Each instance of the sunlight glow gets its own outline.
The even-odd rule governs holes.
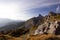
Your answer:
[[[12,19],[16,17],[15,13],[17,12],[17,5],[11,4],[13,5],[9,4],[10,5],[6,4],[8,5],[4,4],[0,4],[0,18],[8,18]]]
[[[16,20],[22,20],[22,18],[20,17],[17,16],[22,16],[20,15],[19,15],[19,11],[20,11],[22,10],[19,10],[19,5],[12,3],[8,4],[0,4],[0,18],[6,18]],[[22,12],[20,12],[20,13],[21,13]]]

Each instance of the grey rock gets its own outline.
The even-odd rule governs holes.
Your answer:
[[[36,35],[37,34],[43,34],[47,33],[52,34],[60,34],[60,21],[57,21],[53,22],[46,22],[41,25],[39,25],[37,29],[36,29],[34,34]]]

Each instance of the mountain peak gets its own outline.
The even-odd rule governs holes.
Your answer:
[[[42,15],[40,13],[38,17],[42,17]]]

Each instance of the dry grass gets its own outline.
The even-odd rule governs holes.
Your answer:
[[[10,35],[0,35],[0,40],[23,40],[23,38],[19,37],[18,38],[9,36]]]
[[[30,34],[27,35],[23,37],[12,37],[8,35],[0,35],[0,40],[60,40],[60,35],[48,34],[36,35],[28,35]]]
[[[57,16],[50,16],[49,21],[51,21],[51,22],[55,20],[60,20],[60,15],[55,15]]]
[[[33,36],[32,35],[28,38],[26,39],[29,40],[60,40],[60,35],[58,38],[56,35],[52,34],[46,34],[48,35],[44,34],[43,35],[39,35]]]

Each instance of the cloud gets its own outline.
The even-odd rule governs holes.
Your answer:
[[[18,10],[19,8],[17,4],[7,4],[4,3],[0,4],[0,18],[4,18],[13,19],[17,19],[18,15],[17,16]]]
[[[60,4],[60,0],[0,0],[1,3],[1,1],[4,2],[9,3],[13,2],[19,4],[21,10],[25,10],[34,8],[38,8],[42,7],[47,6],[58,4]]]
[[[20,0],[19,4],[21,9],[27,9],[38,8],[48,6],[58,4],[60,4],[60,0]]]
[[[57,8],[56,9],[57,14],[59,11],[59,7],[60,9],[59,4]]]
[[[17,9],[18,8],[18,12],[14,13],[17,15],[17,14],[19,15],[14,17],[18,17],[16,19],[22,19],[26,20],[32,17],[27,11],[28,10],[36,8],[39,8],[49,6],[53,5],[60,4],[60,0],[0,0],[0,6],[2,4],[8,4],[7,7],[3,7],[1,8],[5,8],[9,7],[11,8],[8,8],[12,10],[12,9]],[[13,11],[10,13],[13,14],[12,16],[14,16],[13,12]],[[13,8],[10,7],[12,5],[10,4],[14,4],[12,6]],[[17,4],[17,7],[16,8],[13,6],[16,6]],[[9,12],[7,14],[11,11],[5,10]],[[10,18],[14,19],[13,17]],[[6,6],[7,5],[5,5],[5,6]],[[0,8],[0,10],[1,10],[1,9]],[[3,9],[3,11],[4,11],[4,10]],[[4,14],[4,13],[3,12],[3,14]],[[17,10],[16,10],[16,11],[17,11]]]
[[[15,20],[26,20],[30,18],[30,17],[27,13],[26,11],[21,11],[23,10],[19,9],[19,6],[17,4],[13,3],[7,3],[9,4],[5,3],[1,3],[3,4],[0,4],[0,18],[5,18]]]

